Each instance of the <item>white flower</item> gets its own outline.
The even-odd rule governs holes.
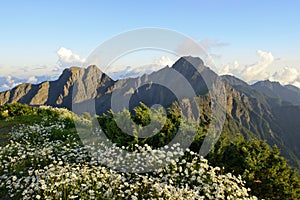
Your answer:
[[[15,177],[14,175],[12,178],[13,181],[16,181],[17,179],[16,175]]]

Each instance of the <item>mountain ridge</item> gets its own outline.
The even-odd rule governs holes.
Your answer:
[[[291,103],[295,105],[300,105],[300,89],[295,86],[288,85],[286,86],[281,85],[279,82],[274,82],[267,80],[263,81],[260,81],[252,85],[252,87],[256,90],[269,95],[283,100]]]
[[[166,107],[170,107],[174,101],[180,101],[168,88],[160,85],[149,82],[149,80],[168,81],[180,91],[185,91],[184,87],[170,77],[170,74],[174,74],[179,73],[187,80],[197,95],[200,108],[196,111],[200,113],[201,123],[206,122],[211,113],[210,105],[211,101],[208,92],[215,80],[222,80],[224,84],[226,93],[226,118],[223,131],[233,134],[241,133],[247,138],[256,137],[266,141],[271,145],[276,144],[281,149],[283,154],[290,162],[294,166],[300,169],[300,151],[299,146],[300,136],[297,131],[300,127],[299,119],[300,107],[295,104],[294,100],[287,101],[286,96],[280,94],[285,90],[292,94],[297,95],[297,89],[290,86],[282,86],[275,83],[261,82],[251,85],[235,77],[226,75],[221,77],[207,67],[200,58],[188,57],[181,57],[171,68],[166,67],[158,71],[135,78],[122,79],[115,81],[95,66],[91,66],[87,68],[72,67],[64,70],[60,77],[55,81],[48,81],[37,84],[22,84],[10,90],[0,93],[0,105],[16,102],[27,104],[34,106],[44,105],[48,105],[56,107],[64,107],[71,110],[75,106],[78,112],[82,113],[87,111],[96,114],[103,114],[112,108],[112,95],[119,91],[120,95],[119,98],[128,98],[131,96],[128,109],[132,109],[141,102],[150,107],[155,104],[160,104]],[[191,102],[185,102],[187,112],[191,112]],[[272,93],[264,88],[273,88]],[[274,90],[274,85],[279,89],[281,90]],[[123,108],[121,102],[119,110]],[[193,116],[196,113],[188,113]],[[95,106],[91,106],[94,102]]]

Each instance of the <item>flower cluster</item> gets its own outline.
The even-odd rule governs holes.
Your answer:
[[[20,126],[13,129],[10,143],[0,149],[0,194],[6,198],[19,199],[226,199],[257,199],[248,194],[249,189],[245,188],[243,179],[230,174],[223,174],[221,168],[209,166],[205,159],[188,150],[184,152],[177,143],[163,149],[153,149],[149,146],[135,146],[135,149],[128,154],[130,159],[118,156],[120,152],[130,151],[124,147],[120,148],[115,145],[109,148],[105,148],[106,143],[101,141],[94,146],[83,145],[74,131],[67,129],[63,123],[58,120],[54,123],[49,123],[46,118],[42,123],[29,126]],[[113,165],[136,167],[147,167],[151,161],[146,162],[148,157],[140,161],[136,155],[152,155],[162,162],[167,164],[148,172],[140,173],[130,173],[126,170],[120,171]],[[127,165],[130,160],[133,165]],[[93,150],[97,145],[99,149]],[[113,160],[108,158],[118,158]]]

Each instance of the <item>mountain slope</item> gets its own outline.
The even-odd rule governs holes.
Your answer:
[[[294,92],[293,95],[297,94],[297,90],[293,89],[289,86],[284,87],[276,86],[276,90],[271,90],[269,85],[275,83],[267,83],[262,86],[261,82],[251,86],[233,76],[224,76],[220,77],[206,66],[200,58],[188,57],[182,57],[171,68],[167,67],[151,74],[135,78],[124,79],[116,81],[113,80],[95,66],[91,66],[86,69],[74,67],[65,70],[57,81],[44,82],[36,85],[28,84],[22,84],[8,91],[0,93],[0,105],[13,102],[17,102],[24,103],[35,106],[40,105],[49,105],[57,107],[65,107],[69,109],[76,109],[76,113],[82,113],[87,111],[91,113],[100,114],[104,113],[112,108],[116,111],[121,111],[124,107],[131,110],[141,102],[145,103],[149,107],[158,104],[168,107],[172,105],[174,101],[181,101],[186,98],[184,106],[189,116],[200,115],[200,123],[208,124],[211,116],[211,97],[208,91],[212,88],[215,81],[221,79],[224,81],[226,93],[226,118],[223,131],[229,133],[234,137],[237,133],[241,133],[248,138],[256,137],[265,140],[272,145],[276,144],[281,149],[283,154],[290,162],[294,166],[300,169],[300,153],[299,148],[300,144],[299,135],[300,125],[299,120],[300,112],[300,108],[284,101],[282,94]],[[188,90],[185,84],[189,84],[198,96],[199,108],[195,109],[191,100],[194,97],[186,92]],[[262,88],[270,88],[262,92]],[[187,80],[187,83],[181,80]],[[170,88],[174,88],[175,92]]]
[[[285,86],[282,86],[280,83],[276,82],[272,82],[268,80],[264,81],[260,81],[252,85],[252,89],[253,88],[258,91],[269,95],[273,97],[278,98],[284,101],[289,102],[295,105],[300,105],[300,89],[294,86],[289,85]]]
[[[240,93],[245,95],[248,99],[249,103],[251,106],[247,109],[243,109],[245,112],[250,111],[250,126],[248,125],[252,131],[262,139],[266,140],[270,145],[276,144],[282,151],[283,155],[295,166],[299,169],[300,164],[299,159],[300,152],[299,149],[300,143],[298,139],[300,135],[299,131],[300,125],[300,107],[284,100],[280,98],[276,98],[274,95],[270,95],[263,92],[259,92],[257,89],[250,85],[241,84],[233,85],[233,87]],[[276,87],[285,88],[278,83],[268,82],[266,83],[277,85]],[[230,80],[229,82],[231,83],[234,81]],[[245,127],[245,124],[242,125]],[[232,78],[236,79],[235,77]]]

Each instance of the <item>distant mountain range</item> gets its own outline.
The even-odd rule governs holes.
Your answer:
[[[26,78],[20,78],[12,76],[5,76],[7,77],[0,76],[0,92],[5,91],[14,87],[22,83],[28,82],[33,83],[39,83],[45,81],[53,80],[57,79],[58,76],[53,75],[51,76],[45,75],[42,75],[38,76],[34,76]]]
[[[252,89],[253,88],[258,91],[269,95],[272,97],[278,98],[284,101],[290,102],[291,103],[295,105],[300,105],[300,90],[299,88],[292,85],[289,85],[283,86],[278,82],[272,82],[267,80],[265,81],[261,81],[256,83],[252,85]]]
[[[171,75],[174,70],[179,73],[188,80],[193,89],[198,96],[201,107],[196,111],[200,113],[201,123],[209,121],[211,100],[208,92],[210,87],[214,80],[219,80],[223,81],[226,92],[226,119],[223,131],[231,134],[233,138],[237,133],[241,133],[247,138],[257,137],[266,141],[271,145],[276,144],[282,151],[283,156],[285,156],[294,167],[300,169],[300,89],[292,85],[283,86],[277,82],[261,81],[251,85],[233,76],[226,75],[221,77],[204,65],[203,61],[199,58],[191,57],[181,57],[171,68],[166,67],[158,71],[135,78],[122,79],[115,81],[108,76],[95,66],[91,66],[87,68],[72,67],[64,70],[60,77],[55,81],[48,81],[37,84],[33,84],[23,83],[10,90],[0,93],[0,105],[15,102],[23,103],[35,106],[42,105],[48,105],[56,107],[64,107],[71,109],[75,105],[79,112],[89,111],[91,108],[91,103],[95,102],[95,109],[97,114],[101,114],[107,112],[112,106],[112,96],[114,91],[119,91],[121,96],[125,99],[133,95],[129,100],[129,109],[133,108],[142,102],[149,106],[156,104],[160,104],[166,106],[171,106],[174,101],[179,100],[168,88],[148,81],[152,79],[163,81],[168,81],[177,87],[179,91],[185,91],[184,85],[178,84]],[[186,110],[192,113],[191,103],[185,101]],[[118,109],[122,109],[122,104],[120,104]],[[78,90],[76,93],[72,92]]]

